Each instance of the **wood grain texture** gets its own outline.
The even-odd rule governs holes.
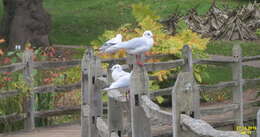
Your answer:
[[[232,65],[232,76],[234,81],[237,81],[237,83],[235,87],[233,87],[233,103],[239,105],[239,109],[234,110],[234,116],[236,120],[237,118],[236,125],[239,126],[243,126],[243,81],[242,72],[243,74],[242,65],[242,54],[241,47],[239,45],[235,45],[232,50],[233,54],[233,57],[237,62]]]
[[[24,122],[24,128],[29,131],[34,129],[35,128],[34,117],[34,95],[33,91],[28,91],[29,95],[27,96],[25,105],[24,107],[27,114],[26,118]],[[26,64],[25,68],[23,72],[24,76],[24,79],[29,87],[32,88],[33,88],[33,83],[32,72],[33,68],[32,64],[33,64],[32,56],[33,54],[31,50],[25,50],[23,56],[23,60],[22,60],[24,64]]]

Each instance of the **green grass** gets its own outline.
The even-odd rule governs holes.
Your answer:
[[[260,43],[254,42],[249,42],[251,41],[246,42],[238,41],[211,41],[208,45],[208,47],[206,51],[207,53],[212,54],[218,55],[231,56],[232,54],[232,47],[237,44],[239,44],[241,46],[242,50],[242,55],[245,56],[249,56],[260,55]]]
[[[113,30],[126,23],[136,23],[131,13],[131,4],[136,3],[141,1],[137,0],[123,0],[125,1],[117,0],[66,0],[66,2],[63,0],[44,0],[44,6],[47,10],[52,16],[53,23],[53,27],[50,35],[52,43],[58,44],[79,45],[90,45],[91,40],[94,40],[106,30]],[[181,12],[181,13],[185,13],[196,4],[199,13],[205,13],[211,4],[211,0],[181,0],[183,1],[175,0],[142,0],[145,4],[149,4],[162,18],[165,18],[173,13],[178,6]],[[238,5],[237,1],[225,2],[234,7]],[[222,5],[219,1],[217,5]]]
[[[151,5],[151,8],[157,12],[160,17],[165,18],[174,13],[177,7],[181,13],[185,14],[189,9],[196,7],[199,13],[200,14],[205,13],[211,5],[212,0],[150,0],[109,0],[66,0],[66,2],[63,0],[44,0],[44,5],[45,9],[49,12],[52,17],[52,30],[50,34],[50,38],[52,43],[56,44],[77,45],[90,45],[91,40],[94,40],[106,30],[113,30],[126,23],[136,23],[131,13],[131,4],[142,2]],[[237,6],[241,4],[234,0],[230,1],[224,1],[232,7]],[[223,4],[223,1],[216,3],[220,6]],[[0,9],[3,9],[2,2],[1,0],[0,5]],[[2,16],[3,11],[0,10],[0,19]]]
[[[242,55],[245,56],[249,56],[260,55],[260,44],[256,42],[252,42],[232,41],[211,41],[208,45],[208,47],[206,51],[209,54],[222,55],[227,56],[231,56],[232,54],[232,49],[233,45],[240,44],[240,45],[242,49]],[[209,75],[209,77],[203,76],[203,83],[213,84],[222,81],[228,81],[232,79],[232,76],[231,67],[225,67],[209,66],[206,70],[206,71]],[[244,66],[243,69],[243,78],[259,78],[260,76],[260,69],[246,66]]]

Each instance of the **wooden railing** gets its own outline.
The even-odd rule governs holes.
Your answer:
[[[94,137],[101,133],[103,136],[118,135],[122,134],[122,115],[118,112],[122,112],[121,108],[118,102],[127,102],[120,93],[116,91],[109,93],[108,112],[108,125],[105,125],[106,122],[101,118],[102,114],[101,89],[112,80],[104,80],[103,75],[105,75],[109,78],[110,72],[102,69],[100,63],[109,63],[110,67],[114,63],[126,63],[129,65],[122,65],[126,70],[129,66],[133,62],[131,58],[107,59],[100,60],[99,58],[95,57],[93,51],[89,49],[82,60],[76,60],[60,62],[32,62],[32,51],[26,51],[24,53],[23,62],[0,67],[0,72],[14,72],[19,70],[23,70],[25,79],[29,84],[32,83],[31,73],[32,69],[47,69],[59,67],[71,67],[81,65],[82,80],[76,83],[64,86],[50,85],[46,85],[38,87],[32,87],[30,93],[32,94],[27,98],[27,102],[25,112],[20,114],[16,113],[0,117],[0,122],[11,121],[15,121],[25,119],[25,129],[30,130],[34,129],[34,117],[45,117],[59,115],[70,114],[81,111],[81,124],[82,128],[81,133],[83,137],[90,135]],[[146,72],[170,69],[173,68],[182,67],[184,72],[192,72],[192,64],[228,65],[233,65],[232,70],[233,80],[219,83],[214,85],[196,85],[200,92],[209,91],[213,91],[217,89],[222,89],[228,87],[233,87],[233,103],[228,105],[213,107],[199,107],[199,105],[195,106],[196,113],[196,117],[213,114],[223,113],[230,111],[234,111],[234,119],[229,121],[229,124],[234,122],[238,125],[243,125],[244,118],[243,115],[243,109],[252,105],[259,101],[259,99],[245,104],[243,102],[243,86],[247,85],[254,86],[260,84],[260,78],[252,79],[242,79],[242,63],[247,61],[260,60],[260,56],[242,57],[240,47],[236,45],[233,49],[233,56],[228,58],[218,59],[193,59],[191,51],[186,45],[183,50],[183,59],[171,60],[166,62],[152,63],[145,63],[143,70],[134,67],[141,77],[131,78],[135,79],[131,85],[137,85],[140,87],[131,87],[131,101],[135,102],[138,97],[140,107],[133,107],[137,104],[131,104],[131,112],[133,113],[131,119],[134,126],[133,132],[137,137],[140,128],[151,126],[149,125],[143,125],[141,121],[134,113],[142,111],[143,108],[147,107],[146,111],[152,113],[164,122],[169,122],[170,113],[162,111],[153,105],[153,109],[148,105],[150,101],[147,98],[163,95],[171,95],[172,91],[172,87],[149,92],[145,91],[147,84],[148,76]],[[36,94],[51,92],[66,92],[75,89],[81,89],[82,91],[82,105],[80,106],[69,107],[37,112],[33,109],[34,103],[33,96]],[[19,90],[0,92],[0,99],[20,94]],[[144,58],[158,58],[168,56],[168,55],[159,55],[154,56],[149,56]],[[199,104],[199,99],[195,99],[195,104]],[[140,133],[140,137],[147,133]],[[135,94],[143,95],[136,97]],[[145,115],[148,112],[141,112]],[[139,89],[144,89],[144,91],[140,91]],[[210,123],[213,124],[220,124],[218,123]],[[145,116],[142,118],[146,120]]]

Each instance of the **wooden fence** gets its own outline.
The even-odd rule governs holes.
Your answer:
[[[31,74],[33,69],[49,69],[59,67],[71,67],[81,64],[82,76],[82,81],[65,86],[51,85],[46,85],[38,87],[31,87],[30,96],[28,96],[25,107],[25,112],[20,114],[16,113],[0,117],[0,122],[10,121],[25,120],[24,124],[25,130],[31,130],[35,128],[34,121],[34,117],[44,117],[71,114],[81,111],[81,131],[82,137],[94,137],[99,135],[104,136],[122,136],[123,127],[122,122],[122,104],[130,106],[131,118],[131,126],[132,132],[128,133],[134,137],[144,137],[151,136],[151,124],[148,122],[151,117],[155,117],[165,122],[173,122],[171,113],[163,111],[149,99],[159,95],[172,95],[173,88],[167,88],[154,91],[148,91],[148,78],[153,79],[153,77],[148,77],[147,72],[169,69],[179,67],[183,67],[183,72],[192,73],[192,68],[193,64],[228,65],[232,66],[233,81],[223,82],[213,85],[199,85],[194,83],[196,90],[192,90],[201,92],[229,87],[233,87],[233,103],[222,106],[212,107],[199,107],[199,92],[195,94],[192,91],[192,99],[186,99],[192,102],[192,111],[188,113],[197,118],[207,115],[224,113],[230,111],[234,111],[234,119],[210,123],[214,125],[230,124],[234,123],[243,127],[243,121],[250,119],[243,116],[244,108],[252,107],[259,102],[259,99],[247,103],[243,103],[243,87],[248,85],[253,86],[260,83],[260,78],[252,79],[242,79],[242,63],[247,61],[260,60],[260,55],[247,57],[242,57],[240,46],[234,46],[233,51],[233,56],[228,58],[218,59],[196,59],[192,58],[192,53],[188,46],[184,46],[183,51],[183,59],[171,60],[166,62],[152,63],[145,63],[144,67],[139,67],[133,64],[133,76],[131,77],[130,98],[130,104],[119,91],[115,90],[108,92],[109,97],[108,108],[108,123],[102,119],[102,112],[101,89],[110,82],[110,73],[103,70],[100,64],[103,62],[111,64],[116,63],[123,63],[127,62],[128,65],[123,65],[124,68],[129,68],[134,60],[133,57],[101,60],[94,55],[93,50],[88,49],[82,60],[75,60],[63,62],[32,62],[32,51],[25,51],[22,63],[18,63],[0,67],[0,72],[14,72],[20,70],[24,70],[24,77],[27,83],[31,86],[32,80]],[[39,94],[49,92],[64,92],[81,88],[82,92],[82,105],[38,112],[34,110],[34,94]],[[0,92],[0,98],[4,98],[17,95],[19,94],[19,90]],[[165,56],[150,56],[144,58],[159,58]],[[182,120],[190,120],[182,115]],[[103,76],[107,74],[108,80],[101,76]],[[255,111],[259,108],[255,106]],[[173,129],[175,132],[177,129]]]

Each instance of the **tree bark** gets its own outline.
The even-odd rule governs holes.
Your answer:
[[[50,31],[51,27],[51,19],[49,14],[45,11],[43,7],[42,0],[3,0],[4,10],[4,15],[1,21],[0,28],[0,36],[4,37],[7,40],[9,49],[14,49],[15,45],[21,45],[23,49],[26,42],[30,42],[33,46],[49,46],[50,44],[49,38],[48,35]]]

